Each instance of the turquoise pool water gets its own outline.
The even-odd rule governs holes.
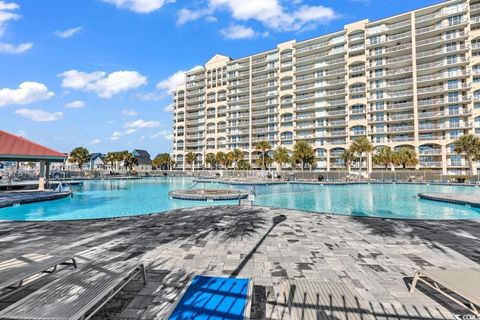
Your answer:
[[[284,185],[262,186],[255,187],[255,205],[287,208],[317,212],[333,213],[343,215],[366,216],[413,219],[457,219],[480,218],[480,210],[464,206],[418,199],[418,192],[450,192],[480,195],[480,188],[455,186],[369,184],[327,186],[286,184]],[[148,178],[148,179],[125,181],[87,181],[80,187],[75,188],[74,197],[47,202],[36,203],[0,209],[0,220],[66,220],[104,218],[152,213],[186,207],[225,204],[237,204],[237,201],[208,202],[202,201],[190,201],[169,199],[168,192],[174,189],[188,188],[192,186],[192,178]],[[219,188],[230,188],[227,184],[203,184],[196,187]],[[253,190],[252,186],[234,187]]]

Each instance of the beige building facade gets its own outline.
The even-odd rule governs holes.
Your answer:
[[[365,20],[345,25],[343,30],[300,42],[292,41],[279,44],[272,50],[237,59],[217,54],[200,69],[187,73],[185,83],[177,88],[174,97],[174,146],[173,155],[178,168],[186,168],[185,155],[190,152],[197,154],[196,167],[206,168],[205,158],[208,153],[227,152],[239,147],[244,153],[244,158],[254,164],[259,155],[254,146],[261,140],[268,140],[274,149],[281,145],[291,150],[296,141],[303,140],[311,144],[317,157],[316,170],[329,171],[345,169],[339,155],[358,137],[367,136],[376,148],[387,146],[393,149],[404,147],[414,148],[419,156],[418,169],[434,170],[446,174],[460,174],[468,172],[468,163],[464,156],[455,154],[453,142],[460,136],[469,133],[480,134],[480,1],[449,1],[373,22]]]

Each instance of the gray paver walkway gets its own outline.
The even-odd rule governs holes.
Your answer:
[[[8,192],[0,192],[0,208],[11,206],[17,204],[24,204],[36,202],[47,201],[59,199],[67,197],[72,193],[70,192],[46,191],[12,191]]]
[[[450,193],[419,193],[418,196],[423,199],[450,203],[466,205],[469,205],[473,207],[480,207],[480,195],[470,195]]]
[[[254,280],[254,302],[252,319],[290,319],[283,296],[282,287],[286,279],[296,280],[341,282],[354,289],[356,298],[367,306],[375,319],[453,319],[452,312],[463,313],[442,297],[422,288],[410,295],[407,285],[416,270],[426,267],[478,267],[480,262],[480,221],[412,221],[325,215],[290,210],[255,207],[220,206],[216,207],[181,209],[154,215],[105,220],[46,222],[0,222],[0,260],[31,252],[66,254],[76,254],[80,266],[86,262],[102,260],[122,260],[142,256],[148,266],[149,282],[145,287],[140,280],[132,282],[98,313],[96,319],[162,319],[188,280],[197,274],[248,277]],[[63,274],[61,270],[32,286],[32,290]],[[27,291],[0,302],[0,308],[15,302]]]

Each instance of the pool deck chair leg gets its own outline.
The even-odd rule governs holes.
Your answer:
[[[410,293],[413,293],[415,291],[417,283],[419,279],[419,272],[416,272],[412,281],[410,288]]]

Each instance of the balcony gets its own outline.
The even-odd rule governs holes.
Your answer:
[[[470,75],[470,71],[462,70],[464,71],[444,72],[436,73],[417,77],[417,82],[424,82],[428,81],[441,80],[451,78],[463,77],[467,77]],[[474,73],[475,75],[475,70]]]
[[[437,61],[429,63],[421,64],[417,65],[417,70],[421,70],[438,67],[449,66],[457,64],[468,63],[469,59],[465,57],[460,57],[462,58],[458,58],[454,61],[448,61],[444,59],[444,60]]]
[[[413,83],[413,79],[411,78],[404,78],[406,79],[393,80],[389,81],[379,84],[375,84],[369,85],[369,90],[374,90],[384,88],[390,88],[403,85],[409,85]]]
[[[452,103],[468,103],[472,100],[470,96],[459,96],[457,97],[449,97],[433,99],[420,100],[417,102],[418,106],[434,106]]]
[[[417,56],[416,54],[417,59],[428,57],[429,58],[436,55],[447,54],[457,53],[460,51],[464,51],[469,49],[470,48],[468,45],[462,44],[463,45],[458,45],[454,47],[445,47],[437,49],[421,52],[417,52]]]
[[[370,53],[370,56],[378,56],[390,53],[398,52],[399,51],[408,50],[412,48],[411,42],[407,44],[399,45],[387,48],[382,49],[381,51],[377,51],[375,50]]]
[[[438,18],[460,13],[466,11],[467,7],[466,5],[463,5],[458,8],[452,9],[447,8],[443,8],[441,11],[425,15],[418,17],[415,19],[416,23],[433,20]]]
[[[412,67],[402,67],[404,68],[390,69],[392,70],[383,71],[379,74],[375,73],[372,73],[372,78],[378,78],[390,76],[394,75],[398,75],[402,74],[411,73],[413,69]]]
[[[428,87],[420,88],[417,89],[417,94],[422,94],[435,93],[452,90],[466,90],[470,88],[472,84],[468,83],[457,83],[457,85],[448,85],[448,84],[441,86],[432,86]]]
[[[388,132],[401,132],[410,131],[414,131],[414,126],[394,126],[389,128],[388,127]]]
[[[442,154],[442,150],[440,149],[420,149],[419,151],[419,155],[440,155]]]
[[[463,31],[461,31],[453,34],[443,35],[417,41],[416,44],[417,47],[433,44],[438,43],[445,41],[449,41],[460,38],[467,37],[468,37],[468,33]]]
[[[374,95],[368,100],[372,101],[379,100],[384,100],[401,98],[408,97],[413,95],[413,91],[411,90],[402,90],[404,91],[390,92],[383,93],[383,95],[381,96]]]
[[[324,48],[334,44],[333,41],[329,40],[321,43],[316,44],[301,48],[297,48],[296,52],[299,53],[310,51],[321,48]]]
[[[460,25],[468,23],[468,18],[463,18],[461,19],[452,23],[444,22],[438,25],[426,27],[418,29],[416,29],[416,35],[420,35],[435,31],[439,31],[440,30],[454,27],[458,27]]]
[[[442,162],[434,161],[420,161],[419,163],[420,167],[442,167]]]

